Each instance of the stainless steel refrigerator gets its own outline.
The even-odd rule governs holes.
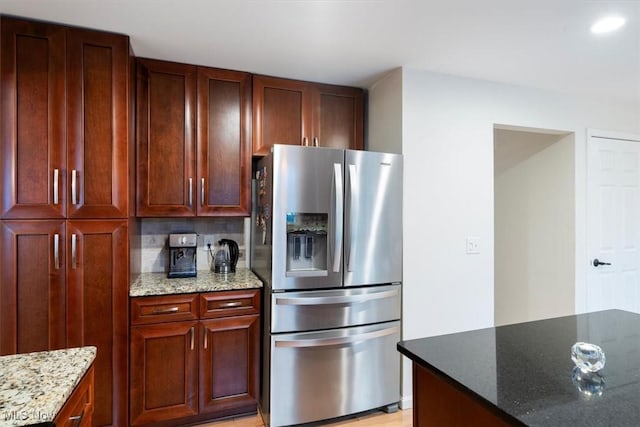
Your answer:
[[[252,238],[252,269],[265,281],[263,368],[261,410],[267,424],[276,427],[310,422],[352,414],[377,408],[396,409],[400,391],[400,357],[395,347],[400,337],[402,262],[402,156],[394,154],[324,148],[275,145],[270,155],[259,161],[254,186],[254,206]]]

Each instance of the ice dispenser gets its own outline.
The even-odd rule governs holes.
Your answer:
[[[327,276],[327,231],[328,215],[316,213],[287,213],[287,242],[286,275],[290,277],[304,277]]]

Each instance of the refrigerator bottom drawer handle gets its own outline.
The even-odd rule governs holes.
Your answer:
[[[399,332],[398,326],[386,329],[352,336],[331,338],[315,339],[289,340],[275,340],[275,346],[278,347],[301,348],[334,346],[337,345],[352,344],[394,334]]]
[[[399,294],[399,290],[395,289],[385,291],[358,295],[336,296],[314,297],[304,297],[300,298],[290,297],[276,297],[276,304],[281,305],[320,305],[339,304],[360,303],[380,299],[392,297],[397,297]]]

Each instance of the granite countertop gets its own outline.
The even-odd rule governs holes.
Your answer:
[[[416,363],[443,377],[451,379],[458,388],[530,426],[567,426],[640,425],[640,315],[619,310],[609,310],[598,312],[498,327],[421,339],[398,342],[398,350]],[[601,371],[588,375],[579,375],[570,356],[572,345],[579,340],[599,345],[605,353],[606,363]]]
[[[263,285],[259,278],[250,270],[246,268],[239,268],[235,273],[224,275],[216,274],[210,271],[197,271],[197,277],[191,278],[167,278],[166,273],[142,273],[131,283],[129,293],[130,297],[162,295],[218,291],[223,291],[244,289],[261,288]]]
[[[55,418],[83,376],[90,367],[96,356],[96,347],[75,348],[23,354],[0,356],[0,426],[24,426],[45,423],[52,423]]]

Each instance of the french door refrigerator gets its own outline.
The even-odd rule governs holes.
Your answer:
[[[269,155],[259,161],[255,184],[252,241],[252,268],[265,283],[263,370],[261,411],[267,424],[276,427],[317,421],[382,407],[388,410],[396,410],[399,397],[400,357],[394,346],[400,339],[402,261],[402,156],[395,154],[313,147],[275,145]]]

